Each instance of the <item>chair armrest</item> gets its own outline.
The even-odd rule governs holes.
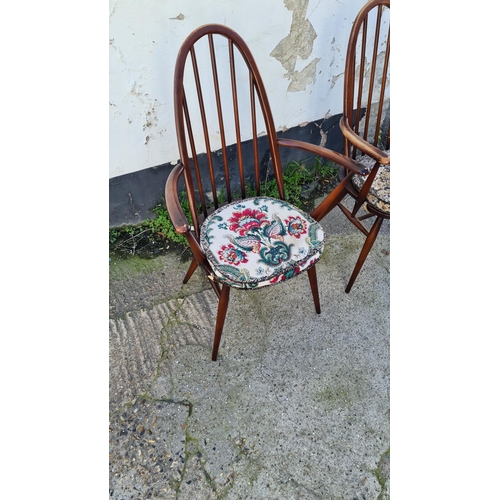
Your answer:
[[[369,174],[369,169],[364,165],[344,155],[320,146],[315,145],[301,141],[290,139],[278,139],[278,145],[281,146],[301,149],[322,157],[339,164],[355,173],[363,176]]]
[[[180,204],[178,193],[178,184],[180,177],[184,174],[185,167],[182,163],[178,163],[168,176],[165,189],[165,197],[168,213],[177,233],[184,235],[188,241],[194,257],[199,266],[203,267],[209,276],[213,276],[212,270],[204,253],[195,235],[192,231],[187,218]],[[220,295],[220,290],[216,284],[212,284],[218,295]]]
[[[177,233],[185,235],[190,231],[189,223],[181,207],[178,194],[178,182],[184,171],[185,167],[182,163],[178,163],[168,176],[165,189],[165,197],[168,213]]]
[[[376,147],[369,143],[363,139],[353,131],[347,122],[346,118],[342,117],[340,120],[340,127],[343,134],[355,147],[359,149],[363,152],[376,160],[381,164],[385,165],[390,164],[390,156],[385,153]]]

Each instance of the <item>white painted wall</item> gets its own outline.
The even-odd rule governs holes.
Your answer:
[[[173,110],[173,73],[178,49],[190,32],[200,25],[213,22],[227,25],[239,33],[250,47],[262,74],[278,130],[342,112],[343,61],[352,22],[365,0],[221,0],[110,0],[109,36],[110,40],[109,79],[110,178],[169,162],[175,162],[179,156],[175,133]],[[309,50],[298,54],[300,44],[293,40],[288,47],[293,20],[295,25],[292,33],[309,33]],[[306,85],[295,72],[309,71],[311,75]],[[280,61],[286,59],[280,54],[279,46],[289,59],[287,71]],[[289,79],[292,72],[296,78]]]

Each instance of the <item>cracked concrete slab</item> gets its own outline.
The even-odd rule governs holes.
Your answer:
[[[113,415],[110,422],[110,494],[112,498],[147,498],[153,496],[163,498],[176,498],[176,492],[181,482],[186,462],[186,420],[190,411],[190,406],[182,402],[168,401],[154,401],[136,398],[131,404],[125,406],[123,410]]]
[[[217,363],[210,360],[217,303],[215,295],[206,285],[202,273],[197,270],[188,285],[180,284],[190,261],[173,254],[148,263],[145,269],[126,271],[125,262],[114,267],[110,283],[110,498],[243,499],[389,499],[390,483],[389,418],[389,336],[390,228],[386,222],[350,294],[343,292],[362,244],[363,238],[336,208],[322,221],[327,237],[324,254],[317,266],[322,314],[316,315],[307,277],[302,275],[271,288],[232,292]],[[131,290],[140,283],[140,293],[154,297],[141,299]]]

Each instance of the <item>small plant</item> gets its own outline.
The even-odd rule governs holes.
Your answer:
[[[152,242],[154,236],[158,235],[175,243],[185,243],[185,238],[177,233],[170,219],[168,212],[164,206],[158,205],[151,210],[156,214],[156,218],[146,220],[143,225],[151,231],[149,238]]]
[[[330,182],[338,177],[338,168],[331,162],[323,163],[320,157],[305,158],[302,162],[292,161],[285,167],[283,174],[283,178],[286,201],[294,205],[298,208],[303,208],[306,204],[306,200],[303,194],[304,187],[308,186],[316,182],[321,183]],[[261,185],[261,195],[278,198],[279,196],[276,179],[266,179]],[[256,191],[252,186],[248,186],[247,190],[250,194],[247,196],[256,196]]]
[[[109,240],[110,244],[114,244],[117,240],[121,233],[118,230],[114,229],[110,229],[109,232]]]
[[[153,208],[152,212],[156,214],[155,218],[147,219],[141,223],[136,225],[109,229],[109,235],[110,253],[115,253],[129,255],[139,253],[144,249],[154,248],[155,252],[168,248],[170,244],[185,245],[187,244],[185,237],[176,232],[165,205],[165,202]],[[190,213],[186,194],[181,197],[181,206],[190,224],[192,224],[192,218]]]
[[[334,163],[330,161],[323,163],[320,158],[316,157],[314,165],[313,170],[316,180],[328,181],[329,182],[334,179],[338,178],[338,168]]]

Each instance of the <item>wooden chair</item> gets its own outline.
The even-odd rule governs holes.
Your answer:
[[[340,125],[344,138],[344,154],[366,165],[370,173],[366,177],[341,169],[340,177],[351,176],[350,181],[344,185],[340,184],[318,207],[319,220],[337,205],[350,221],[365,235],[366,239],[345,291],[350,291],[375,241],[384,220],[390,218],[390,160],[389,139],[390,135],[389,118],[389,63],[390,41],[389,18],[390,0],[371,0],[359,12],[352,27],[346,55],[344,82],[344,107]],[[368,229],[361,221],[374,217],[376,218]],[[350,207],[345,204],[346,197],[352,199]]]
[[[182,283],[187,283],[198,266],[205,272],[219,301],[211,359],[216,360],[229,300],[230,288],[246,290],[278,284],[307,270],[316,311],[321,313],[315,265],[322,253],[324,244],[324,231],[315,218],[286,202],[279,147],[300,148],[315,155],[320,155],[343,166],[350,172],[363,175],[368,171],[361,164],[338,153],[298,141],[278,139],[262,79],[248,46],[236,32],[222,25],[203,25],[190,34],[179,50],[174,77],[174,110],[180,160],[168,177],[165,190],[167,209],[177,232],[186,236],[194,257]],[[262,196],[261,192],[264,182],[276,182],[277,197]],[[192,220],[188,221],[182,207],[184,191]]]

